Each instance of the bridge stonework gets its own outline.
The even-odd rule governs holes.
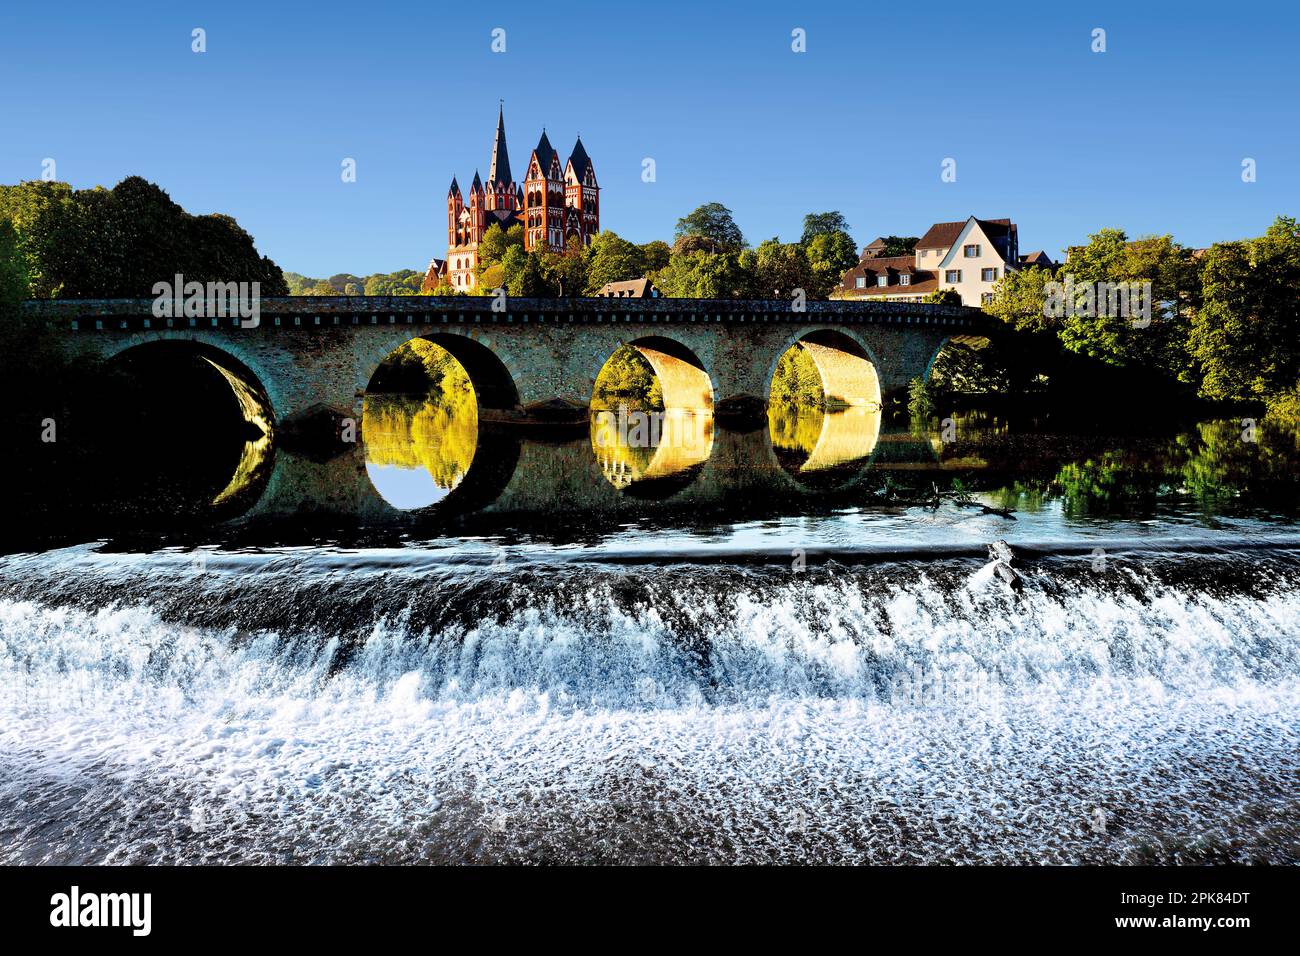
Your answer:
[[[134,347],[163,341],[187,342],[238,361],[263,389],[277,423],[323,408],[358,417],[371,376],[393,349],[420,335],[444,344],[468,370],[484,411],[499,418],[527,417],[529,407],[557,401],[586,407],[598,372],[619,345],[644,343],[647,356],[680,355],[708,377],[714,404],[766,402],[773,372],[783,351],[804,339],[811,343],[829,393],[835,392],[828,372],[860,356],[869,360],[885,396],[902,389],[914,377],[924,378],[940,347],[952,337],[982,337],[990,326],[979,310],[926,304],[831,301],[807,303],[806,311],[793,312],[788,301],[560,299],[511,299],[495,312],[490,298],[414,297],[302,297],[262,299],[259,326],[244,329],[237,318],[152,318],[152,300],[52,300],[25,303],[26,315],[66,333],[67,346],[107,358]],[[838,348],[844,361],[833,360]]]

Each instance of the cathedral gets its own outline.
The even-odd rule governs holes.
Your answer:
[[[445,263],[432,263],[425,284],[446,284],[461,292],[475,288],[479,241],[494,223],[506,230],[517,224],[522,224],[525,250],[543,249],[567,254],[584,250],[599,230],[599,188],[592,163],[579,138],[564,164],[550,143],[544,130],[530,157],[522,185],[513,179],[508,155],[502,110],[499,114],[486,184],[476,174],[466,197],[454,176],[447,197],[448,229],[448,251]]]

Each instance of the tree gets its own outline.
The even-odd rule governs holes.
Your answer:
[[[753,276],[740,266],[738,256],[731,254],[700,252],[673,255],[668,265],[653,276],[654,284],[665,297],[736,298],[748,294]]]
[[[659,270],[667,266],[671,255],[671,247],[665,242],[661,240],[654,240],[640,246],[643,259],[643,270],[645,275]]]
[[[954,289],[937,289],[928,294],[923,301],[932,304],[960,306],[962,303],[961,295]]]
[[[993,300],[982,308],[986,313],[999,319],[1017,331],[1036,333],[1051,333],[1054,337],[1060,326],[1059,318],[1049,316],[1046,306],[1047,294],[1046,285],[1054,279],[1052,273],[1035,265],[1027,269],[1008,271],[995,284],[993,291]]]
[[[814,278],[813,288],[809,290],[810,297],[825,298],[840,282],[845,272],[859,262],[856,247],[851,237],[844,231],[818,233],[803,244]]]
[[[603,231],[594,237],[586,253],[588,272],[586,294],[592,294],[609,282],[626,281],[638,278],[645,273],[645,257],[641,248],[610,231]]]
[[[712,202],[700,206],[677,222],[675,233],[676,238],[688,237],[697,237],[707,242],[710,252],[739,252],[746,244],[742,233],[734,221],[731,211],[720,203]]]
[[[1214,245],[1204,257],[1202,272],[1203,304],[1192,321],[1189,349],[1201,374],[1200,393],[1211,399],[1275,399],[1295,390],[1300,376],[1300,337],[1297,333],[1297,308],[1300,302],[1300,226],[1294,218],[1278,217],[1261,238]]]
[[[1201,295],[1191,252],[1175,243],[1170,236],[1147,237],[1130,242],[1122,229],[1103,229],[1090,236],[1087,245],[1074,248],[1060,272],[1061,281],[1071,281],[1078,297],[1075,302],[1065,302],[1065,314],[1060,321],[1060,339],[1067,349],[1118,367],[1151,369],[1173,378],[1191,378],[1190,358],[1187,351],[1190,317]],[[1121,300],[1113,294],[1118,282],[1128,284],[1129,292],[1118,293],[1132,302],[1135,295],[1150,306],[1150,315],[1136,316],[1117,307]],[[1150,282],[1149,299],[1141,287]]]
[[[7,322],[18,315],[20,303],[27,298],[30,292],[26,268],[20,253],[17,234],[12,224],[4,220],[0,220],[0,322]]]
[[[480,277],[485,269],[500,263],[508,248],[516,246],[522,249],[524,245],[523,226],[515,223],[509,230],[503,230],[499,223],[493,223],[486,231],[478,246],[478,265]]]
[[[791,297],[796,289],[802,289],[807,297],[813,296],[816,278],[802,246],[798,244],[783,244],[775,237],[762,243],[751,253],[742,254],[741,263],[752,271],[753,279],[750,285],[754,293],[762,297]]]
[[[843,214],[838,211],[831,211],[820,213],[810,213],[804,216],[803,229],[799,244],[807,245],[816,237],[830,234],[839,233],[849,236],[849,226]]]
[[[187,213],[157,186],[133,175],[111,189],[74,190],[66,183],[30,182],[0,188],[0,219],[12,222],[31,282],[31,293],[37,297],[149,297],[156,283],[183,274],[186,281],[259,282],[262,295],[285,295],[289,288],[279,267],[256,251],[252,239],[231,217],[219,214],[197,216]]]
[[[881,237],[884,244],[884,248],[881,255],[885,257],[905,256],[913,254],[920,237],[912,236],[904,237],[892,235]]]

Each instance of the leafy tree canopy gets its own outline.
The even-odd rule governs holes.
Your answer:
[[[729,209],[720,203],[713,202],[702,205],[678,221],[675,232],[676,238],[694,237],[704,242],[711,253],[739,252],[747,244]]]
[[[805,215],[800,243],[806,245],[816,237],[836,233],[841,233],[849,237],[849,225],[843,214],[837,210],[819,213],[810,213]]]
[[[279,266],[257,253],[252,238],[230,216],[215,214],[198,216],[187,213],[156,185],[132,175],[111,189],[75,190],[66,183],[36,181],[0,187],[0,220],[11,222],[30,279],[31,293],[37,297],[149,297],[158,281],[171,281],[176,274],[182,274],[188,282],[260,282],[262,295],[284,295],[289,290]]]
[[[1300,305],[1300,226],[1295,218],[1279,217],[1260,238],[1214,245],[1203,258],[1202,279],[1203,304],[1192,321],[1188,348],[1201,373],[1200,392],[1211,399],[1274,399],[1295,392],[1300,376],[1300,335],[1296,334]]]

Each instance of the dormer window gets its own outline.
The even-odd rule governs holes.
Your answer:
[[[866,276],[858,276],[855,280],[855,288],[866,288]]]
[[[882,274],[877,277],[877,283],[876,283],[878,287],[883,287],[888,285],[888,278],[887,274]]]
[[[964,246],[963,254],[967,258],[972,258],[980,256],[981,248],[979,244],[969,244]]]
[[[899,279],[899,284],[905,286],[910,285],[910,274],[900,274]]]

